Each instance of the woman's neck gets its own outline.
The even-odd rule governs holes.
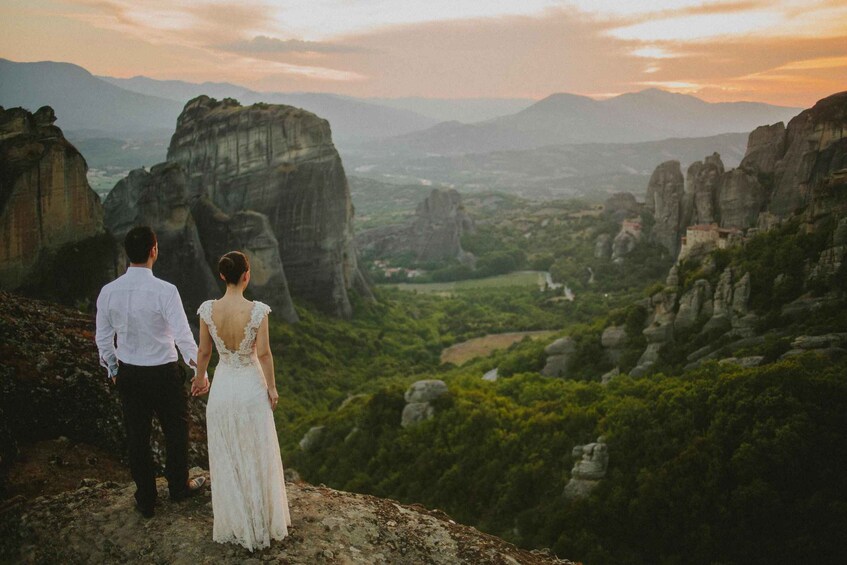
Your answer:
[[[227,285],[226,290],[224,298],[244,299],[243,295],[244,289],[241,285]]]

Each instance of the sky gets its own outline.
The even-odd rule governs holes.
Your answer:
[[[847,0],[242,0],[234,3],[215,0],[0,0],[0,56],[15,61],[59,61],[75,63],[97,75],[237,83],[261,91],[331,92],[361,97],[504,98],[515,97],[539,99],[556,92],[567,92],[601,98],[651,87],[693,94],[710,101],[750,100],[804,108],[832,93],[847,90]]]

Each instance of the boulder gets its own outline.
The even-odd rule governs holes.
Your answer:
[[[610,326],[605,328],[601,336],[601,343],[605,348],[618,349],[625,347],[627,338],[625,327],[621,326]]]
[[[404,397],[407,403],[418,402],[429,402],[448,393],[448,388],[444,381],[432,379],[422,380],[413,383],[405,393]]]
[[[406,404],[401,416],[401,426],[406,427],[434,418],[435,410],[431,402],[438,398],[443,396],[449,392],[447,385],[442,380],[428,379],[417,381],[412,384],[407,390],[404,395]]]
[[[563,355],[573,353],[576,347],[576,343],[570,335],[562,338],[557,339],[547,346],[546,346],[544,351],[548,355]]]
[[[312,450],[316,447],[325,428],[324,426],[313,426],[307,431],[298,443],[300,449],[307,452]]]
[[[433,418],[435,413],[434,407],[428,402],[413,402],[407,404],[404,408],[401,415],[401,426],[405,428]]]
[[[571,478],[565,488],[564,495],[570,498],[578,498],[586,496],[598,483],[606,475],[609,459],[608,447],[601,436],[596,442],[583,445],[578,445],[573,448],[572,455],[575,460],[571,473]]]
[[[620,375],[620,370],[617,366],[615,368],[602,375],[600,379],[602,385],[606,385],[614,379]]]
[[[735,357],[725,358],[718,361],[719,365],[734,365],[745,368],[755,367],[761,365],[764,358],[764,356],[746,356],[744,357]]]
[[[812,336],[804,335],[796,337],[791,344],[792,349],[810,350],[817,349],[823,349],[833,347],[847,347],[847,333],[834,333]]]

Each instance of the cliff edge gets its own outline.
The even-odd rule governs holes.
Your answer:
[[[337,491],[325,487],[296,483],[287,483],[292,520],[289,536],[281,542],[272,542],[271,547],[254,553],[233,544],[218,544],[212,540],[212,516],[210,492],[181,503],[167,503],[165,479],[159,479],[160,504],[154,517],[146,521],[132,508],[134,485],[83,480],[81,488],[50,497],[41,497],[28,505],[0,515],[0,528],[4,533],[0,557],[31,563],[173,563],[257,564],[263,562],[300,564],[315,563],[371,564],[568,564],[573,562],[558,559],[545,551],[526,551],[470,527],[457,524],[443,513],[374,497]]]

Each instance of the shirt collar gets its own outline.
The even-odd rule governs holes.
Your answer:
[[[146,276],[153,277],[152,269],[144,267],[137,267],[129,266],[126,271],[126,275],[139,276]]]

